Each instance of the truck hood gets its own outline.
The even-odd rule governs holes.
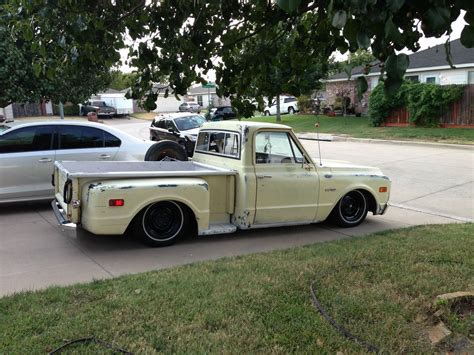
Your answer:
[[[380,169],[375,167],[366,166],[360,165],[356,165],[346,161],[332,160],[322,160],[322,168],[328,169],[332,172],[344,171],[347,172],[355,173],[359,172],[364,173],[368,173],[374,175],[379,175],[383,176],[384,175]],[[318,166],[320,161],[315,160]]]

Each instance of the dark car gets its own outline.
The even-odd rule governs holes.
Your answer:
[[[98,116],[101,116],[112,117],[116,114],[116,110],[113,106],[109,106],[103,101],[89,101],[87,102],[81,106],[81,115],[85,116],[90,112],[96,112]]]
[[[233,107],[229,106],[220,106],[222,107],[217,107],[217,108],[212,115],[211,118],[212,121],[216,121],[234,119],[237,117],[236,111]]]
[[[182,112],[192,112],[199,113],[201,109],[201,106],[197,103],[187,102],[183,102],[179,107],[179,111]]]
[[[174,113],[176,114],[160,115],[156,116],[152,122],[150,128],[150,139],[154,141],[169,140],[179,143],[186,151],[190,158],[193,154],[196,140],[200,128],[206,120],[203,116],[195,114],[183,113]]]

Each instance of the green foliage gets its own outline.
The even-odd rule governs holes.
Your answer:
[[[116,90],[123,90],[131,87],[136,80],[138,74],[134,73],[124,73],[120,71],[115,70],[110,73],[111,77],[111,82],[110,80],[109,88]]]
[[[137,76],[129,93],[151,110],[157,100],[152,84],[166,80],[171,91],[178,95],[184,95],[191,84],[207,82],[207,75],[212,69],[219,72],[217,83],[221,95],[232,96],[234,101],[246,100],[250,92],[261,105],[271,83],[278,79],[295,88],[309,74],[301,69],[309,63],[320,63],[317,73],[324,71],[327,58],[336,50],[345,53],[369,48],[375,57],[385,65],[387,92],[392,93],[401,85],[407,63],[406,56],[395,53],[405,48],[415,52],[419,49],[419,40],[423,34],[428,37],[438,37],[451,30],[450,25],[464,9],[467,24],[462,32],[461,41],[467,47],[474,47],[474,1],[468,0],[410,1],[406,0],[364,1],[345,0],[329,1],[288,0],[270,1],[207,1],[205,5],[198,1],[165,0],[161,1],[11,0],[0,2],[2,22],[15,42],[27,43],[31,56],[26,59],[26,66],[7,64],[14,69],[22,67],[31,72],[30,78],[46,78],[52,81],[50,88],[41,88],[38,93],[81,96],[86,92],[92,93],[104,80],[89,81],[80,92],[67,93],[70,85],[59,85],[80,72],[74,83],[83,86],[82,79],[100,77],[120,61],[120,50],[129,46],[128,63],[137,69]],[[30,83],[17,80],[20,91],[30,91]],[[285,78],[283,72],[290,68],[296,73]],[[13,81],[1,81],[0,88],[8,87]],[[128,35],[137,46],[130,46],[125,40]],[[257,43],[266,48],[264,55],[257,47]]]
[[[448,108],[449,104],[459,99],[463,92],[464,86],[457,85],[439,86],[441,85],[416,83],[410,85],[412,86],[408,96],[408,106],[410,122],[416,125],[433,127],[438,126],[440,117],[443,110]]]
[[[67,116],[79,116],[80,114],[79,105],[75,104],[65,104],[63,105],[64,115]],[[53,106],[53,111],[54,115],[58,115],[60,114],[59,109],[59,105],[55,104]]]
[[[461,97],[464,87],[459,85],[451,85],[443,86],[432,84],[416,83],[405,81],[395,95],[387,95],[381,82],[371,93],[369,100],[369,116],[374,126],[379,126],[384,123],[393,110],[403,107],[407,107],[409,114],[410,122],[418,126],[433,127],[438,126],[440,117],[443,110],[449,107],[449,104],[457,100]]]
[[[298,106],[300,113],[309,113],[311,112],[313,108],[311,96],[307,95],[302,95],[297,98],[297,99]]]

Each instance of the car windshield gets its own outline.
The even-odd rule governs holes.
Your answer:
[[[10,126],[4,125],[0,125],[0,133],[1,133],[11,128]]]
[[[195,116],[188,116],[176,118],[175,117],[174,121],[177,127],[180,131],[184,131],[193,129],[201,127],[205,121],[204,117],[197,115],[193,115]]]

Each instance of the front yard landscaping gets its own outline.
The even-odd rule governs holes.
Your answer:
[[[39,292],[18,294],[0,299],[0,348],[4,354],[46,352],[60,346],[65,340],[93,336],[135,353],[257,353],[287,353],[291,352],[308,353],[363,353],[366,349],[342,336],[321,316],[311,303],[310,286],[312,282],[320,302],[335,321],[383,352],[397,352],[423,353],[449,349],[451,339],[436,350],[432,348],[424,331],[435,322],[435,297],[440,294],[474,289],[474,223],[417,227],[280,251],[229,258],[62,288],[56,287]],[[454,334],[452,339],[459,336],[473,340],[474,312],[461,315],[447,312],[442,318]],[[99,344],[79,343],[67,349],[85,353],[106,352]]]
[[[315,123],[320,122],[319,132],[337,135],[345,135],[357,138],[390,139],[397,140],[406,140],[436,142],[464,144],[474,144],[474,129],[464,128],[435,128],[413,127],[372,127],[371,121],[368,117],[338,116],[334,117],[309,115],[282,115],[282,123],[290,126],[297,132],[316,132]],[[267,117],[263,116],[257,116],[247,120],[276,123],[276,116]]]

